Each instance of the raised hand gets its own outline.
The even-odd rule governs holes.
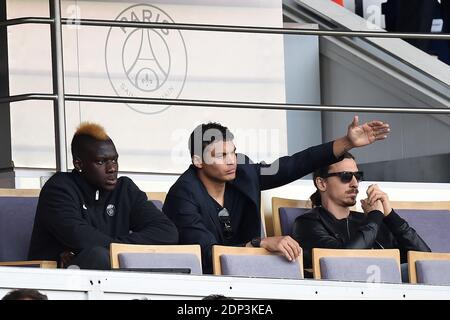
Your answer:
[[[347,137],[353,147],[359,147],[368,145],[378,140],[382,140],[386,138],[390,130],[389,126],[390,125],[381,121],[372,121],[359,125],[359,119],[357,115],[355,115],[352,123],[348,126]]]

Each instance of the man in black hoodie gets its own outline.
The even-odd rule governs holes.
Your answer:
[[[371,185],[367,191],[367,198],[361,201],[364,213],[351,211],[350,208],[356,204],[359,182],[363,177],[363,173],[359,171],[353,156],[346,151],[340,161],[316,170],[313,175],[313,180],[317,190],[310,198],[314,208],[296,219],[293,229],[293,237],[298,241],[304,252],[304,262],[305,268],[312,268],[312,248],[353,249],[391,249],[396,248],[400,250],[402,262],[406,262],[407,251],[411,250],[418,251],[430,251],[429,248],[412,227],[391,208],[388,196],[376,185]]]
[[[109,246],[112,242],[135,244],[176,244],[178,240],[178,232],[173,223],[147,199],[146,195],[127,177],[117,178],[118,170],[118,154],[113,142],[100,125],[88,123],[82,123],[76,132],[71,143],[74,169],[71,173],[57,173],[49,179],[42,189],[40,194],[29,251],[29,260],[55,260],[64,265],[76,265],[83,269],[110,269]]]

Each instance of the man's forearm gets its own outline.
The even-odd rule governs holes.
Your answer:
[[[333,143],[333,152],[336,158],[338,158],[344,154],[346,152],[352,149],[353,147],[352,143],[351,142],[347,136],[345,136],[335,140]]]

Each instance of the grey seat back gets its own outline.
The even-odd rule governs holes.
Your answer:
[[[399,267],[396,259],[386,258],[351,257],[322,257],[320,260],[320,266],[321,278],[327,280],[350,281],[385,283],[401,283],[401,277]]]
[[[201,275],[202,273],[202,268],[201,263],[195,254],[183,253],[142,253],[131,252],[127,253],[118,253],[119,265],[121,269],[186,269],[190,269],[190,274]]]
[[[450,260],[417,260],[416,263],[416,267],[417,283],[432,285],[443,285],[450,286]]]
[[[223,275],[253,277],[275,278],[298,279],[303,279],[301,267],[298,262],[290,262],[283,257],[276,255],[241,255],[223,254],[220,256],[221,270]]]

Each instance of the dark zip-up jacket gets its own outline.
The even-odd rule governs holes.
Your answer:
[[[231,213],[231,224],[234,236],[226,241],[223,234],[223,228],[217,216],[217,210],[208,193],[197,175],[196,168],[191,165],[188,170],[183,173],[169,191],[163,209],[164,213],[175,222],[179,232],[181,244],[200,244],[202,251],[203,273],[212,273],[212,258],[211,249],[214,244],[237,246],[247,243],[252,239],[261,235],[261,220],[260,209],[261,191],[281,186],[296,180],[320,167],[330,165],[338,160],[333,153],[333,142],[324,144],[306,149],[291,156],[282,157],[270,165],[251,163],[249,159],[242,155],[238,155],[238,163],[236,173],[236,177],[231,183],[244,200],[244,209],[241,214]]]
[[[120,177],[115,188],[112,192],[98,190],[89,184],[76,170],[69,173],[57,173],[49,179],[42,189],[40,194],[29,251],[29,260],[58,260],[61,253],[68,250],[77,253],[84,249],[100,246],[107,248],[113,242],[135,244],[176,244],[178,240],[178,233],[176,228],[170,220],[148,200],[146,194],[137,187],[132,180],[127,177]]]
[[[322,207],[317,207],[296,218],[293,229],[293,236],[299,243],[303,250],[305,268],[311,268],[312,262],[312,248],[319,248],[344,249],[388,249],[398,248],[400,252],[402,263],[407,262],[407,252],[411,250],[418,251],[431,252],[430,248],[409,224],[393,210],[386,218],[381,211],[375,210],[366,215],[363,213],[352,211],[347,219],[337,220],[329,211]]]

